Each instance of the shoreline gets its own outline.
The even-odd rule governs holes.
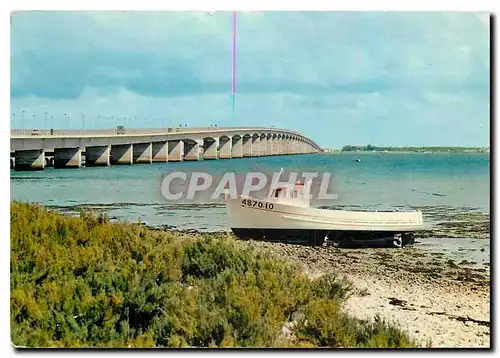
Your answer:
[[[419,232],[419,238],[467,238],[483,240],[490,240],[490,212],[479,208],[467,207],[451,207],[440,205],[430,205],[428,206],[416,206],[414,208],[422,211],[424,218],[424,222],[428,223],[429,227]],[[160,209],[167,207],[167,212],[175,210],[182,212],[186,212],[190,210],[198,212],[204,209],[225,208],[224,204],[185,204],[178,208],[163,204],[124,203],[120,204],[86,204],[64,205],[56,205],[36,203],[50,210],[54,210],[64,215],[68,215],[73,216],[78,215],[80,211],[90,211],[99,214],[107,214],[115,210],[121,210],[136,206],[139,207],[156,206]],[[192,233],[196,232],[205,233],[222,233],[231,231],[230,227],[216,227],[211,229],[208,227],[201,228],[197,227],[187,228],[177,225],[161,224],[153,225],[141,220],[141,224],[154,230],[161,229],[179,232],[183,232]],[[112,215],[107,217],[113,222],[119,222],[122,218]],[[356,207],[350,205],[346,206],[339,206],[340,209],[352,209],[356,210]],[[123,221],[137,222],[137,219],[125,220]]]
[[[359,249],[329,248],[259,241],[249,241],[235,240],[239,245],[245,247],[259,247],[292,264],[302,266],[304,271],[309,277],[316,278],[332,270],[354,284],[356,293],[347,299],[343,307],[349,313],[357,318],[372,320],[376,314],[390,323],[397,324],[423,347],[477,347],[486,348],[490,347],[490,277],[489,220],[486,228],[467,238],[458,238],[452,242],[457,246],[452,247],[446,232],[438,228],[425,231],[415,245],[400,249]],[[204,236],[225,233],[233,237],[231,231],[201,232],[194,230],[174,230],[178,232]],[[427,246],[430,240],[450,244],[442,246]],[[464,227],[469,229],[469,234],[477,228],[465,221]],[[481,256],[483,262],[475,262]],[[477,245],[472,248],[465,245],[466,241],[470,246]],[[158,227],[152,229],[164,231]]]
[[[318,277],[332,270],[353,283],[356,293],[347,299],[344,305],[345,310],[359,319],[372,319],[376,314],[390,323],[396,323],[422,346],[441,347],[490,347],[490,278],[489,267],[476,269],[454,264],[441,255],[426,252],[416,247],[408,247],[404,249],[341,249],[312,247],[253,241],[244,242],[238,241],[241,246],[259,247],[292,264],[302,266],[305,273],[311,277]]]

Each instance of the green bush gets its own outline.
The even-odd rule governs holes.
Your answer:
[[[388,347],[410,346],[414,344],[398,329],[379,321],[371,324],[352,319],[340,310],[340,303],[350,293],[350,286],[333,275],[326,275],[312,281],[300,273],[298,269],[275,259],[265,252],[240,248],[230,235],[191,235],[150,230],[135,224],[124,223],[112,224],[106,217],[84,212],[78,217],[65,217],[37,206],[13,202],[11,206],[11,332],[14,345],[32,347],[203,347],[349,346]],[[293,320],[300,316],[293,339],[284,339],[280,333],[284,324]]]
[[[338,301],[330,300],[323,298],[318,298],[309,302],[304,309],[304,313],[297,327],[297,334],[299,339],[309,341],[313,346],[344,347],[378,348],[387,347],[395,348],[397,347],[402,348],[415,346],[401,330],[386,323],[377,316],[372,324],[355,318],[350,317],[341,311]]]

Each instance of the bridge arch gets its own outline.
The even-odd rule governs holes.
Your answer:
[[[232,139],[230,136],[226,135],[222,135],[219,138],[219,142],[216,150],[217,150],[219,160],[220,159],[228,159],[232,158]]]
[[[231,139],[231,158],[239,158],[243,157],[243,137],[239,134],[234,134]]]
[[[183,138],[184,146],[184,152],[183,154],[184,160],[189,161],[196,161],[200,159],[200,140],[196,140],[189,138],[185,138],[184,140]]]
[[[243,152],[243,157],[248,157],[252,156],[252,135],[248,133],[245,133],[242,138]]]
[[[214,159],[218,159],[218,139],[220,138],[216,138],[211,136],[207,136],[203,138],[203,159],[208,160]]]

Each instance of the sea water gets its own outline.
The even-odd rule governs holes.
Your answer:
[[[245,173],[250,171],[279,172],[283,167],[286,171],[309,172],[331,172],[333,180],[333,190],[338,196],[338,207],[362,210],[385,210],[406,208],[423,210],[432,207],[449,208],[455,210],[490,212],[490,158],[488,153],[339,153],[327,154],[259,157],[224,160],[171,163],[156,163],[149,165],[94,167],[74,169],[56,169],[50,168],[37,172],[11,172],[11,200],[39,203],[67,212],[76,212],[82,206],[106,213],[113,219],[142,222],[151,226],[163,226],[181,230],[190,229],[204,231],[229,230],[224,205],[174,205],[165,201],[160,194],[160,184],[164,175],[174,171],[201,171],[221,175],[227,172]]]

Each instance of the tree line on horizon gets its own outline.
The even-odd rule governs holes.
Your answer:
[[[424,151],[441,152],[447,152],[478,151],[482,151],[485,149],[481,147],[457,147],[435,146],[429,146],[415,147],[411,146],[407,147],[398,147],[376,146],[369,144],[362,146],[350,145],[346,145],[342,147],[341,151],[345,152],[356,151],[399,151],[420,152]]]

